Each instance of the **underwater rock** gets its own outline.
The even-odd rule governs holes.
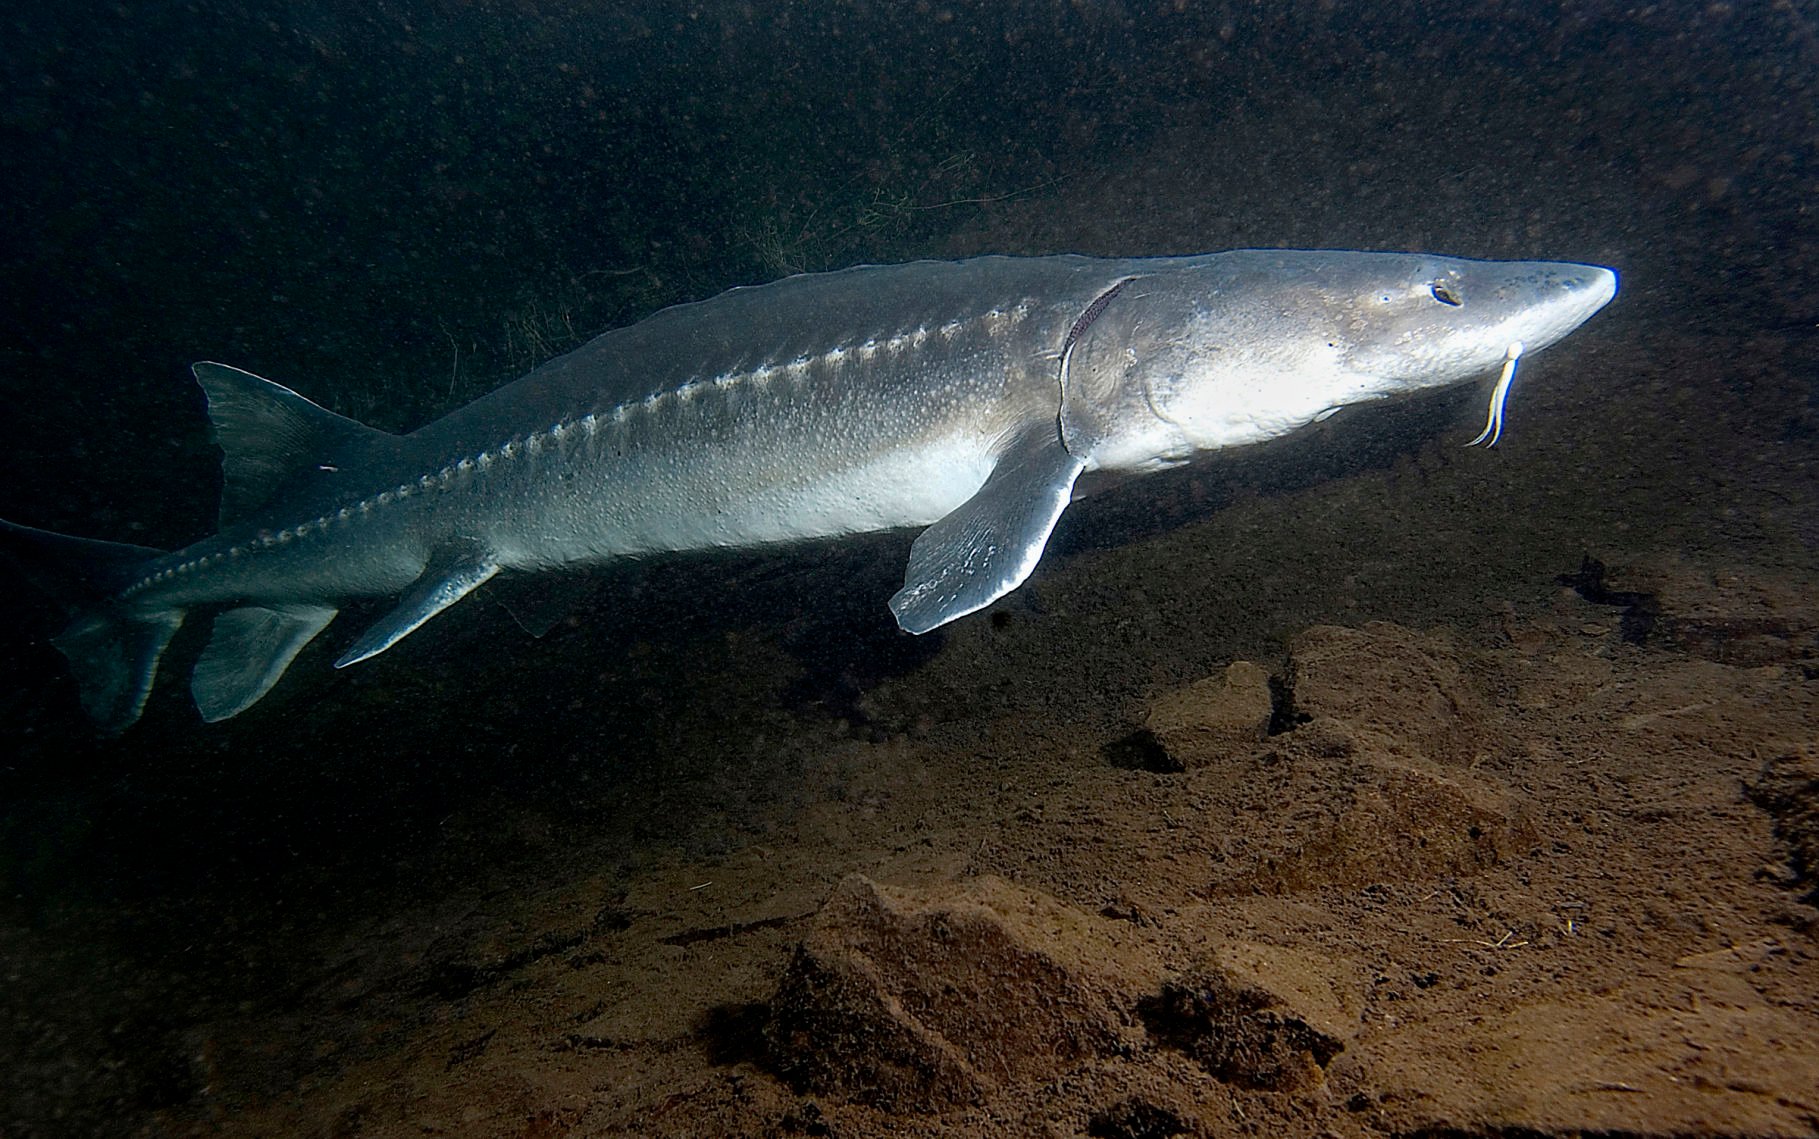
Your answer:
[[[1767,761],[1759,779],[1745,788],[1748,797],[1772,816],[1776,839],[1786,849],[1790,884],[1805,888],[1808,902],[1819,903],[1819,748],[1803,746]]]
[[[1249,810],[1273,812],[1281,820],[1274,829],[1251,840],[1252,858],[1232,863],[1233,877],[1214,879],[1213,888],[1220,893],[1289,893],[1318,888],[1474,874],[1536,844],[1536,830],[1517,808],[1517,799],[1493,777],[1465,766],[1501,745],[1500,720],[1464,660],[1448,639],[1376,621],[1360,629],[1315,626],[1294,639],[1284,700],[1274,714],[1280,731],[1232,775]]]
[[[1271,892],[1287,893],[1330,885],[1347,885],[1471,875],[1533,846],[1538,839],[1532,825],[1511,807],[1507,794],[1481,780],[1437,773],[1378,759],[1347,777],[1348,796],[1337,817],[1282,859],[1263,869],[1258,883]]]
[[[1088,1123],[1087,1134],[1091,1139],[1166,1139],[1191,1131],[1190,1125],[1171,1109],[1134,1097],[1119,1102],[1093,1114]]]
[[[1151,702],[1146,719],[1146,728],[1180,770],[1191,769],[1248,752],[1266,737],[1274,710],[1267,672],[1250,661],[1235,661],[1222,673],[1165,693]]]
[[[1450,638],[1442,634],[1424,634],[1387,622],[1371,622],[1360,628],[1313,626],[1296,637],[1291,647],[1290,683],[1295,712],[1312,720],[1326,718],[1341,721],[1356,735],[1375,737],[1375,742],[1399,753],[1414,752],[1446,764],[1470,764],[1493,746],[1495,719],[1482,692]]]
[[[1106,925],[1058,901],[993,877],[980,877],[936,896],[887,887],[855,874],[841,883],[798,948],[774,1000],[766,1034],[771,1066],[797,1089],[836,1093],[889,1110],[932,1110],[973,1101],[1013,1080],[1043,1077],[1091,1056],[1111,1054],[1131,1044],[1130,994],[1154,987],[1146,955],[1113,936]]]
[[[1297,1091],[1316,1087],[1324,1078],[1324,1067],[1358,1034],[1362,1001],[1344,962],[1301,951],[1234,941],[1218,948],[1200,967],[1163,985],[1159,993],[1141,1003],[1139,1012],[1152,1035],[1163,1044],[1187,1053],[1218,1079],[1244,1087],[1275,1091]]]
[[[1702,566],[1678,557],[1656,555],[1611,568],[1588,557],[1585,568],[1570,581],[1583,597],[1600,604],[1620,603],[1610,599],[1629,599],[1625,615],[1626,636],[1635,628],[1633,640],[1668,647],[1723,664],[1746,668],[1800,662],[1819,669],[1819,589],[1800,575],[1758,567]],[[1647,616],[1645,627],[1635,619],[1638,612]]]

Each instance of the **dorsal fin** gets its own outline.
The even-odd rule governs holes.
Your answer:
[[[321,472],[331,473],[367,457],[396,438],[320,407],[292,390],[242,370],[211,362],[198,362],[191,369],[206,393],[214,438],[223,450],[224,486],[218,521],[222,528],[240,522],[275,500],[280,490]]]

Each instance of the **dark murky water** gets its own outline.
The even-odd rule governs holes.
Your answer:
[[[1819,506],[1802,477],[1819,441],[1819,18],[1810,4],[1174,3],[233,4],[26,5],[0,18],[5,451],[0,517],[88,536],[175,547],[211,530],[218,472],[190,362],[228,360],[385,429],[409,429],[611,326],[735,285],[855,263],[996,253],[1170,254],[1251,245],[1418,249],[1469,256],[1570,259],[1617,266],[1625,291],[1511,402],[1517,455],[1481,493],[1498,534],[1481,572],[1541,595],[1573,545],[1694,534],[1706,550],[1763,552],[1806,573],[1819,563]],[[7,650],[0,658],[0,966],[0,1133],[123,1134],[202,1115],[195,1025],[297,1008],[338,928],[483,882],[507,890],[544,873],[552,850],[583,851],[594,866],[635,867],[650,849],[720,852],[754,842],[818,791],[753,735],[905,734],[924,716],[1042,715],[1040,699],[941,665],[942,642],[900,638],[885,612],[907,542],[893,535],[798,551],[674,560],[608,571],[570,626],[530,643],[495,606],[468,604],[372,666],[332,674],[332,633],[250,714],[204,728],[178,683],[159,688],[143,723],[119,740],[97,740],[81,718],[45,606],[18,584],[5,591]],[[1051,558],[1108,555],[1249,501],[1374,468],[1417,481],[1476,413],[1471,394],[1357,428],[1345,449],[1247,457],[1110,493],[1069,518]],[[1270,644],[1280,631],[1254,609],[1270,584],[1238,577],[1213,582],[1242,613],[1189,650],[1167,639],[1119,646],[1105,683]],[[1350,615],[1450,619],[1475,612],[1482,589],[1390,552],[1384,583],[1349,586]],[[322,1027],[299,1013],[248,1096],[275,1095],[309,1070]],[[879,705],[874,687],[921,671],[949,703]],[[1759,469],[1711,464],[1769,454],[1787,482],[1764,497]],[[1660,442],[1708,423],[1730,435],[1687,454]],[[1318,526],[1282,538],[1315,562],[1328,535]],[[1040,579],[1012,617],[1043,619]],[[180,641],[167,678],[200,648]],[[1137,604],[1170,610],[1165,584]],[[1542,506],[1499,521],[1499,502]],[[1546,463],[1519,457],[1525,430]]]

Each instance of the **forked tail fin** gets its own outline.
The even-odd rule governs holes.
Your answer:
[[[113,602],[114,597],[140,574],[145,562],[163,556],[164,551],[131,545],[77,538],[0,521],[0,551],[70,614],[71,622],[52,642],[70,660],[85,711],[109,734],[118,734],[138,719],[152,684],[159,659],[185,617],[181,609],[126,615]]]

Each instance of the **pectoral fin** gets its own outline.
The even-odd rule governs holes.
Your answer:
[[[444,609],[453,604],[495,575],[499,568],[487,553],[476,546],[463,546],[447,551],[432,559],[417,580],[406,590],[393,610],[367,630],[334,664],[340,668],[362,661],[385,651]]]
[[[980,490],[971,499],[924,531],[912,547],[903,587],[889,604],[903,630],[919,634],[982,608],[1019,586],[1034,568],[1084,466],[1062,443],[1057,425],[1050,420],[1028,428],[1011,443]]]

